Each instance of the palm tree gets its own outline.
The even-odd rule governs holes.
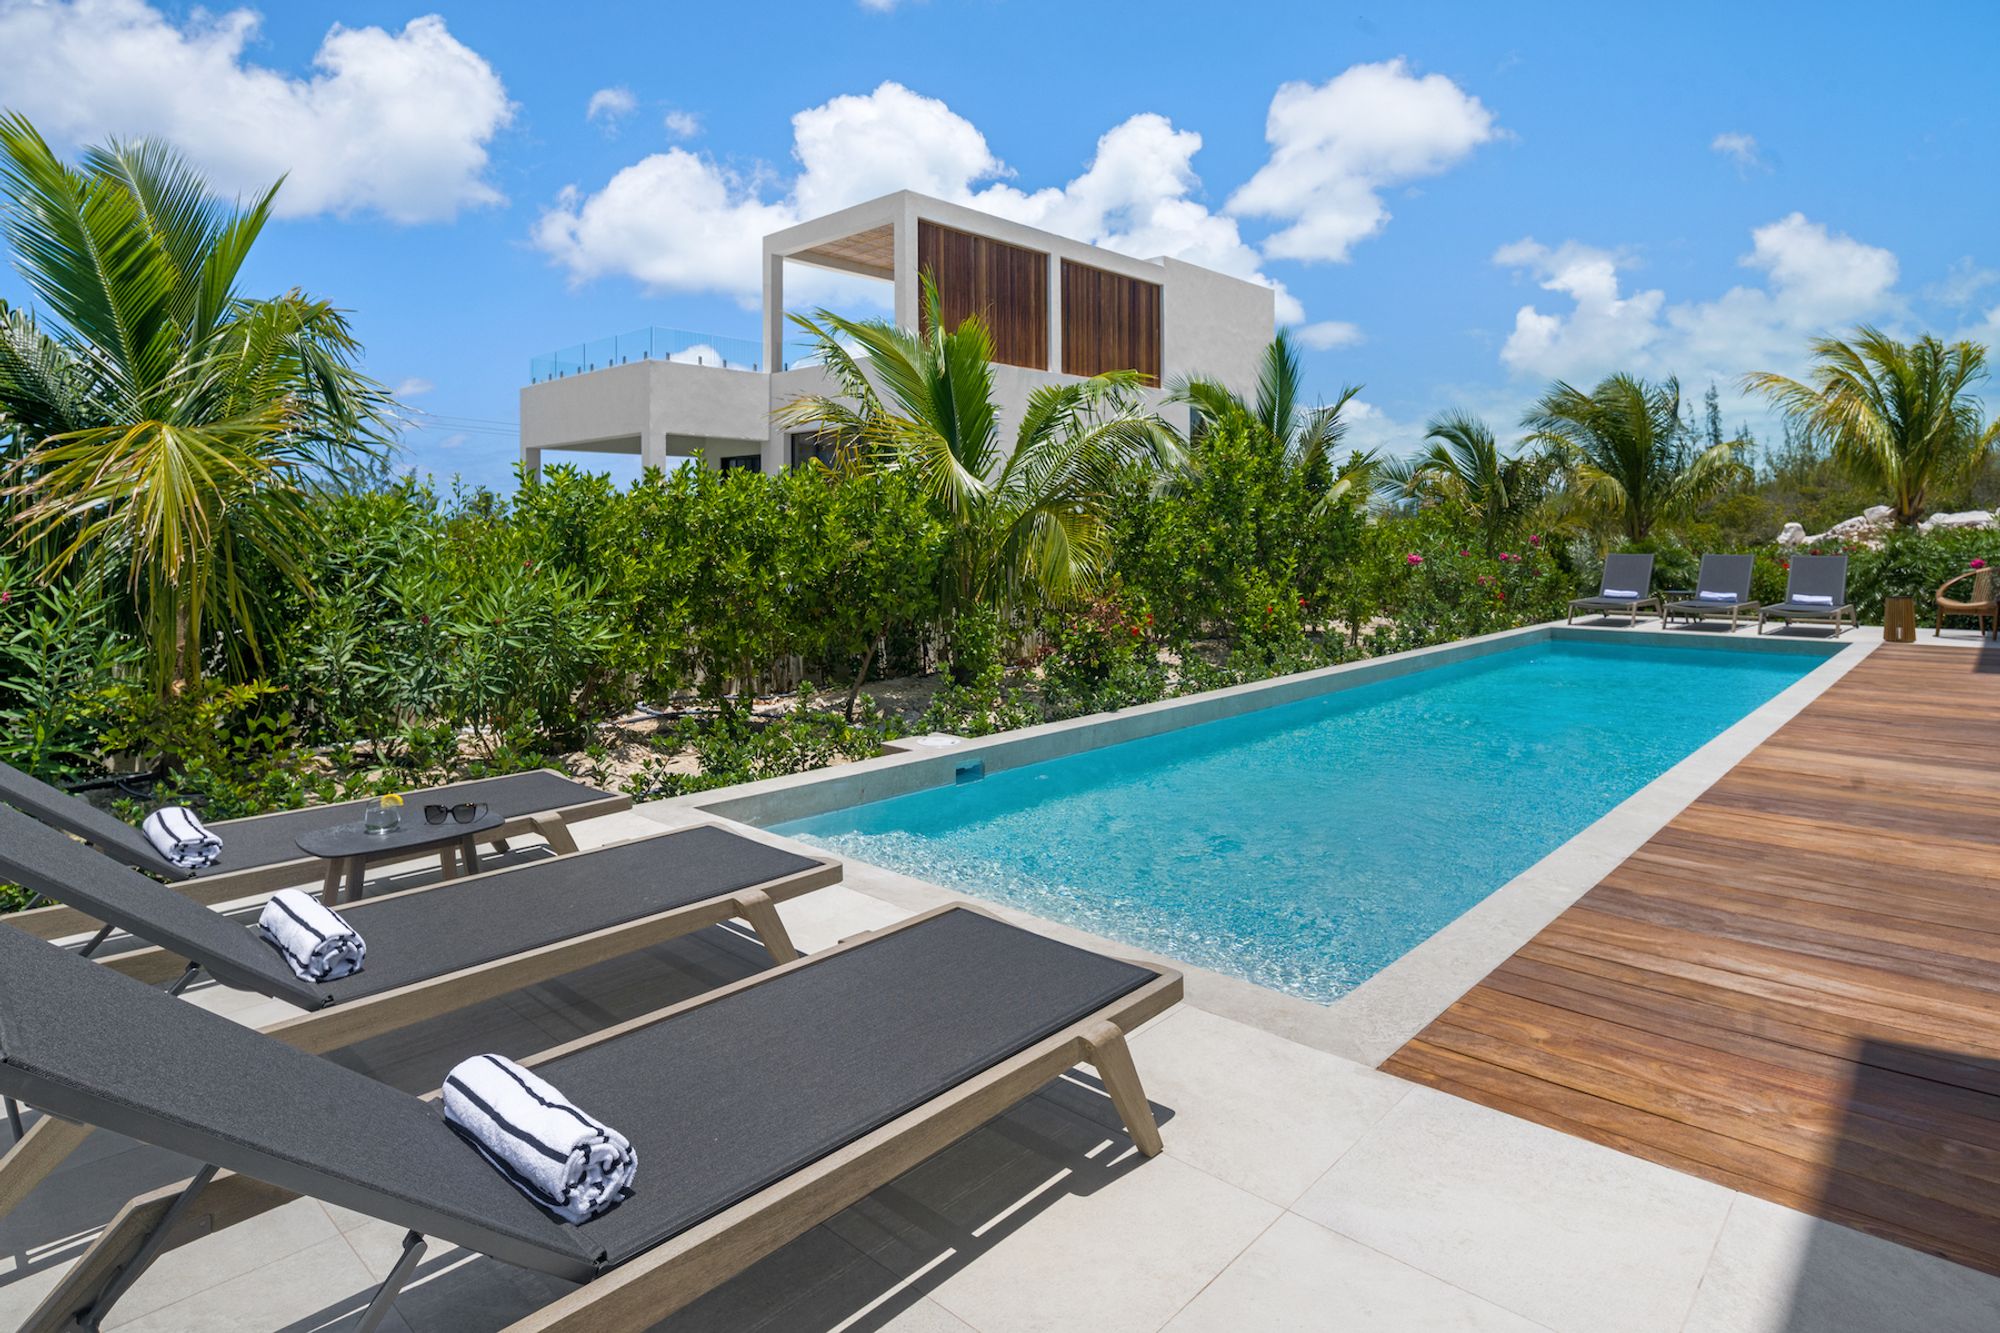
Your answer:
[[[1176,465],[1180,453],[1173,433],[1137,402],[1138,372],[1118,372],[1038,388],[1030,395],[1009,446],[993,398],[993,348],[988,328],[977,315],[946,329],[935,286],[926,275],[922,295],[926,317],[920,331],[907,331],[886,320],[848,320],[825,310],[792,319],[812,340],[837,394],[801,396],[779,410],[779,421],[832,433],[839,467],[911,469],[950,533],[939,592],[949,641],[955,624],[976,608],[1003,614],[1037,601],[1066,599],[1097,587],[1111,556],[1108,502],[1118,472],[1135,461]]]
[[[1195,429],[1234,428],[1248,430],[1272,448],[1282,452],[1289,465],[1301,471],[1322,508],[1336,503],[1356,485],[1367,483],[1377,462],[1372,452],[1354,455],[1344,464],[1336,464],[1333,455],[1349,430],[1343,411],[1362,389],[1361,385],[1345,385],[1333,403],[1304,404],[1303,370],[1288,330],[1280,329],[1263,351],[1254,400],[1247,400],[1221,382],[1197,375],[1179,378],[1170,386],[1169,401],[1184,403],[1193,408]]]
[[[1744,376],[1744,388],[1763,392],[1812,441],[1830,447],[1834,458],[1861,484],[1879,488],[1889,500],[1897,527],[1914,527],[1938,490],[1976,475],[2000,435],[2000,420],[1983,424],[1981,405],[1973,391],[1987,376],[1985,348],[1968,340],[1947,344],[1930,334],[1904,344],[1867,325],[1849,339],[1821,338],[1811,344],[1815,364],[1808,384],[1768,371]]]
[[[1735,441],[1699,448],[1690,444],[1682,426],[1679,384],[1671,377],[1656,386],[1624,373],[1602,379],[1588,394],[1558,380],[1523,418],[1530,442],[1542,444],[1565,469],[1580,505],[1615,523],[1627,541],[1643,541],[1658,524],[1681,517],[1738,482],[1745,473]]]
[[[236,292],[239,273],[270,212],[277,184],[245,206],[223,204],[172,151],[154,142],[116,143],[88,150],[75,168],[61,161],[25,118],[0,115],[0,183],[7,191],[0,230],[47,319],[0,304],[0,433],[20,537],[42,554],[49,577],[75,566],[122,580],[161,687],[197,678],[207,653],[218,649],[239,668],[257,662],[268,599],[254,595],[258,568],[297,582],[301,555],[314,529],[310,490],[385,452],[389,395],[354,369],[359,350],[340,312],[296,291],[271,299],[247,299]]]
[[[1483,551],[1489,557],[1496,553],[1507,533],[1520,527],[1542,505],[1550,468],[1541,457],[1503,454],[1490,429],[1477,416],[1452,410],[1432,419],[1425,431],[1430,447],[1413,457],[1383,463],[1377,470],[1377,489],[1390,498],[1417,501],[1434,496],[1457,506],[1481,531]]]

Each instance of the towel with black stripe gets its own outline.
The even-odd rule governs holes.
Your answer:
[[[206,827],[191,810],[183,806],[166,806],[153,811],[142,823],[141,832],[162,857],[174,865],[186,870],[198,870],[214,865],[220,858],[223,848],[222,840]]]
[[[503,1055],[487,1054],[465,1060],[453,1068],[445,1080],[442,1099],[446,1120],[518,1189],[560,1219],[576,1225],[614,1206],[631,1188],[636,1175],[636,1153],[628,1139],[578,1107],[546,1081]]]
[[[367,952],[365,939],[341,916],[307,893],[293,888],[275,893],[264,906],[257,925],[260,936],[275,947],[299,978],[316,983],[335,980],[362,970]]]

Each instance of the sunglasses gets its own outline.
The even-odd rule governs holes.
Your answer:
[[[486,803],[465,802],[452,805],[438,804],[427,804],[424,808],[424,816],[427,823],[437,825],[443,824],[448,816],[457,823],[465,824],[474,822],[484,816],[487,810]]]

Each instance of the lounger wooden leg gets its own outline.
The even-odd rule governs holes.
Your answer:
[[[439,849],[441,879],[450,880],[458,877],[458,848],[456,844],[448,844]]]
[[[775,961],[781,964],[791,962],[799,956],[769,896],[761,890],[753,890],[736,897],[733,901],[737,915],[751,925]]]
[[[330,908],[338,905],[344,862],[339,858],[329,858],[327,864],[321,895],[322,904]]]
[[[475,837],[469,834],[461,840],[459,851],[459,858],[467,875],[476,874],[481,870]]]
[[[18,1140],[0,1160],[0,1217],[6,1216],[65,1161],[87,1138],[91,1131],[89,1126],[45,1115]]]
[[[98,1301],[130,1259],[139,1253],[153,1227],[165,1216],[188,1182],[183,1182],[136,1198],[125,1206],[20,1328],[26,1333],[52,1333],[74,1327],[73,1321]],[[196,1204],[164,1239],[155,1256],[259,1215],[299,1196],[238,1174],[220,1173],[202,1191]]]
[[[531,816],[529,822],[531,828],[547,842],[551,849],[561,855],[575,854],[578,850],[578,846],[567,824],[560,815],[552,814]]]
[[[1163,1143],[1149,1102],[1146,1097],[1123,1033],[1115,1024],[1104,1022],[1093,1027],[1083,1037],[1089,1061],[1095,1068],[1138,1151],[1145,1157],[1157,1156],[1163,1149]]]

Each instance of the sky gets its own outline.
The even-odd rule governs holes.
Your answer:
[[[245,7],[0,1],[0,99],[65,150],[114,136],[167,138],[231,195],[288,177],[243,279],[246,295],[300,288],[349,310],[372,376],[396,389],[411,413],[404,458],[423,473],[506,489],[512,482],[519,392],[538,353],[648,325],[755,339],[760,237],[787,223],[899,188],[915,188],[1138,255],[1170,254],[1274,285],[1281,319],[1299,331],[1314,394],[1360,383],[1352,440],[1407,453],[1440,410],[1474,410],[1510,439],[1523,408],[1556,377],[1585,384],[1612,370],[1679,376],[1690,398],[1718,382],[1727,420],[1769,434],[1773,423],[1733,385],[1748,370],[1803,371],[1809,338],[1861,324],[2000,343],[2000,160],[1989,88],[2000,5],[1910,3],[1889,23],[1879,5],[1790,6],[1422,3],[1185,5],[978,0],[825,0],[745,6],[306,3]],[[867,290],[821,283],[806,294],[866,314]],[[8,273],[0,297],[26,296]]]

